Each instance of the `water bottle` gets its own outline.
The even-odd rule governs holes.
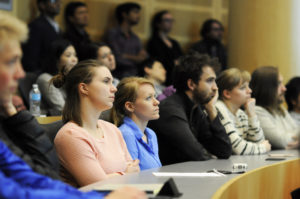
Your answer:
[[[34,116],[40,116],[41,111],[40,110],[41,94],[38,88],[38,85],[37,84],[33,84],[32,88],[29,95],[30,103],[30,113]]]

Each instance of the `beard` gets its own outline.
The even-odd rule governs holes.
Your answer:
[[[198,103],[196,104],[202,104],[200,105],[206,104],[214,97],[214,93],[210,94],[204,91],[201,91],[203,92],[196,90],[198,89],[194,89],[193,92],[193,98],[194,102]]]

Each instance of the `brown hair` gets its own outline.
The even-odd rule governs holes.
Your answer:
[[[277,95],[278,90],[279,74],[278,68],[273,66],[265,66],[257,69],[252,73],[252,79],[250,83],[250,86],[252,90],[252,95],[256,100],[256,104],[263,107],[268,110],[271,114],[278,113],[282,115],[284,115],[284,111],[283,110],[278,102]]]
[[[219,95],[220,99],[223,99],[223,92],[224,90],[228,90],[230,91],[235,87],[246,82],[250,82],[251,78],[250,74],[248,71],[242,70],[235,68],[231,68],[222,72],[218,77],[216,81],[219,91]]]
[[[66,95],[67,97],[66,98],[65,105],[63,109],[62,116],[63,122],[66,123],[70,121],[74,122],[80,126],[82,126],[82,123],[80,109],[80,99],[79,95],[78,86],[80,83],[84,83],[89,84],[92,80],[95,74],[93,70],[97,67],[106,67],[96,60],[86,60],[80,62],[72,68],[68,74],[67,75],[61,74],[62,78],[58,78],[54,81],[57,81],[57,84],[61,86],[65,86]]]
[[[123,123],[123,119],[125,116],[129,116],[129,114],[125,107],[125,103],[128,101],[131,102],[135,102],[137,98],[138,92],[139,87],[143,84],[150,84],[154,89],[154,85],[151,81],[141,77],[129,77],[121,80],[117,87],[117,91],[115,94],[115,99],[111,114],[111,121],[117,126],[121,125]]]

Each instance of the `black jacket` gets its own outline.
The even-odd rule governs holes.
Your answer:
[[[172,44],[172,48],[170,48],[164,43],[160,37],[156,36],[150,38],[147,45],[147,50],[151,57],[161,62],[165,68],[167,72],[166,85],[171,85],[172,83],[172,76],[173,70],[175,66],[175,62],[179,57],[183,55],[181,48],[179,44],[175,39],[169,38]]]
[[[198,161],[210,159],[212,154],[223,159],[229,158],[232,152],[231,144],[228,136],[218,117],[211,122],[200,106],[195,104],[183,93],[175,93],[175,94],[162,101],[160,105],[160,119],[149,122],[149,127],[155,131],[158,139],[160,159],[163,165],[189,161]]]
[[[91,43],[93,41],[91,41],[88,33],[83,29],[80,30],[71,25],[68,25],[66,31],[63,36],[63,37],[68,40],[73,44],[77,54],[79,61],[83,60],[83,57],[87,48],[87,44]]]
[[[27,111],[21,111],[13,116],[5,119],[1,118],[0,127],[0,138],[10,149],[14,153],[21,158],[35,171],[41,174],[49,176],[56,179],[59,179],[58,171],[59,167],[59,163],[54,146],[45,132],[44,128],[42,128],[31,114]]]
[[[39,74],[44,72],[48,72],[55,75],[58,71],[56,66],[53,66],[53,68],[45,68],[47,63],[45,63],[50,52],[51,47],[51,43],[54,41],[62,38],[61,34],[56,32],[52,25],[48,21],[45,16],[41,15],[36,19],[29,24],[29,37],[27,42],[23,46],[23,57],[22,61],[25,71],[30,72],[34,72]]]
[[[224,70],[227,69],[227,54],[226,50],[224,46],[221,42],[207,39],[202,39],[204,40],[201,40],[192,45],[191,49],[200,53],[201,54],[207,54],[211,57],[215,57],[218,58],[222,68],[220,69]]]

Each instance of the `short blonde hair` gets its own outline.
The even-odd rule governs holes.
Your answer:
[[[230,91],[235,87],[246,82],[250,82],[251,78],[251,76],[249,72],[244,70],[241,70],[237,68],[231,68],[222,72],[218,77],[216,81],[219,91],[219,95],[221,100],[223,97],[223,92],[224,90],[228,90]]]
[[[21,42],[25,42],[27,39],[28,33],[28,29],[26,24],[20,20],[13,16],[3,11],[0,11],[0,49],[2,48],[4,43],[10,40],[15,40]]]
[[[115,99],[111,114],[111,121],[117,126],[121,125],[125,116],[129,116],[128,112],[125,108],[125,104],[127,101],[131,102],[135,102],[137,98],[138,92],[139,87],[144,84],[149,84],[154,88],[155,88],[153,82],[145,78],[139,77],[128,77],[121,80],[117,87],[117,91],[115,94]]]

